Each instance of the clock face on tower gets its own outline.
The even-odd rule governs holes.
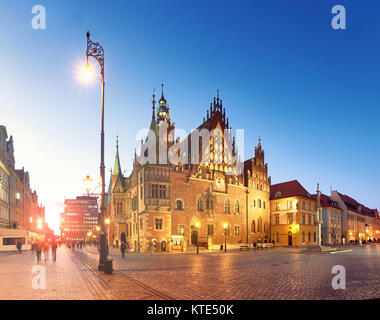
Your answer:
[[[225,183],[224,178],[220,177],[217,177],[215,182],[217,189],[222,190],[224,190],[225,187]]]

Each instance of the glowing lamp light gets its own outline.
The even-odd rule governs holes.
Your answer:
[[[37,227],[37,229],[41,230],[43,228],[41,224],[38,224]]]
[[[88,174],[84,180],[83,180],[86,192],[88,193],[86,194],[89,194],[92,188],[93,181]]]
[[[91,236],[94,238],[96,238],[96,235]]]
[[[106,224],[110,224],[110,219],[108,218],[106,218],[105,221]]]
[[[38,218],[37,221],[38,224],[42,224],[42,219],[40,218]]]
[[[199,222],[195,222],[197,223],[195,224],[198,229],[200,225],[200,223]]]
[[[29,217],[31,218],[29,220],[31,224],[33,221],[33,217]]]
[[[224,223],[223,226],[224,229],[226,229],[228,225],[226,224],[228,223]]]
[[[350,236],[354,235],[352,234],[354,233],[350,232]]]
[[[79,72],[79,76],[81,81],[85,83],[91,83],[94,78],[93,70],[90,67],[88,63],[85,63],[87,64],[81,66]]]
[[[299,224],[293,224],[291,227],[292,232],[294,233],[299,232],[300,227]]]
[[[87,236],[91,236],[92,234],[92,232],[88,232],[87,235]]]
[[[96,226],[96,230],[99,231],[100,230],[100,226]]]

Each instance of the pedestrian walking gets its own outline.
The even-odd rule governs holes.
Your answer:
[[[75,250],[75,242],[72,242],[71,245],[73,253]]]
[[[37,261],[41,261],[41,256],[43,245],[41,241],[37,239],[36,243],[35,244],[35,248],[37,256]]]
[[[56,261],[56,256],[57,248],[58,246],[56,241],[53,241],[51,246],[52,248],[52,255],[53,261]]]
[[[43,245],[44,257],[46,262],[48,260],[49,248],[49,242],[47,241],[45,241]]]
[[[36,244],[34,240],[31,245],[31,250],[33,256],[35,249],[35,246]]]
[[[122,255],[122,258],[125,258],[126,245],[124,241],[123,241],[120,247]]]
[[[16,244],[18,254],[21,254],[22,252],[22,244],[20,240],[18,240],[17,245]]]

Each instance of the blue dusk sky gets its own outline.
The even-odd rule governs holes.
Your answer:
[[[161,82],[165,83],[165,96],[170,107],[170,115],[177,127],[188,131],[199,126],[218,88],[233,129],[245,129],[245,159],[251,157],[260,135],[273,184],[296,179],[313,194],[319,181],[323,193],[329,194],[331,188],[351,196],[371,208],[380,208],[379,192],[380,124],[380,1],[273,0],[221,1],[211,0],[111,1],[1,0],[0,5],[0,89],[0,122],[14,138],[16,165],[30,171],[32,187],[37,190],[40,200],[47,208],[47,220],[56,230],[64,198],[79,195],[84,191],[82,179],[88,174],[99,182],[100,116],[100,79],[88,86],[78,80],[77,69],[85,63],[86,33],[90,29],[92,40],[100,42],[105,50],[106,95],[105,99],[106,163],[107,178],[114,161],[116,134],[119,138],[122,169],[130,175],[137,131],[150,125],[152,92],[155,86],[159,96]],[[346,10],[346,30],[333,30],[331,8],[337,4],[344,5]],[[33,6],[38,4],[46,7],[46,30],[34,30],[31,25]],[[91,67],[96,68],[95,60],[91,60]]]

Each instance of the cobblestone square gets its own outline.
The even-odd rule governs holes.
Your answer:
[[[238,299],[246,300],[257,299],[283,300],[296,299],[380,299],[380,243],[362,246],[345,246],[350,251],[333,254],[323,253],[305,253],[298,249],[280,248],[248,252],[232,251],[226,253],[203,251],[199,254],[192,253],[172,254],[147,254],[129,253],[123,260],[116,249],[110,248],[110,256],[113,260],[115,272],[110,276],[96,271],[98,257],[96,248],[90,247],[72,252],[64,246],[58,249],[58,257],[56,262],[43,260],[37,264],[46,267],[46,289],[32,289],[32,269],[36,262],[35,256],[29,251],[20,254],[13,253],[0,255],[0,299],[52,299],[75,300],[79,299],[92,300],[103,299],[142,300],[197,299],[213,300]],[[332,278],[336,275],[331,272],[334,265],[343,265],[346,270],[346,289],[332,289]]]

